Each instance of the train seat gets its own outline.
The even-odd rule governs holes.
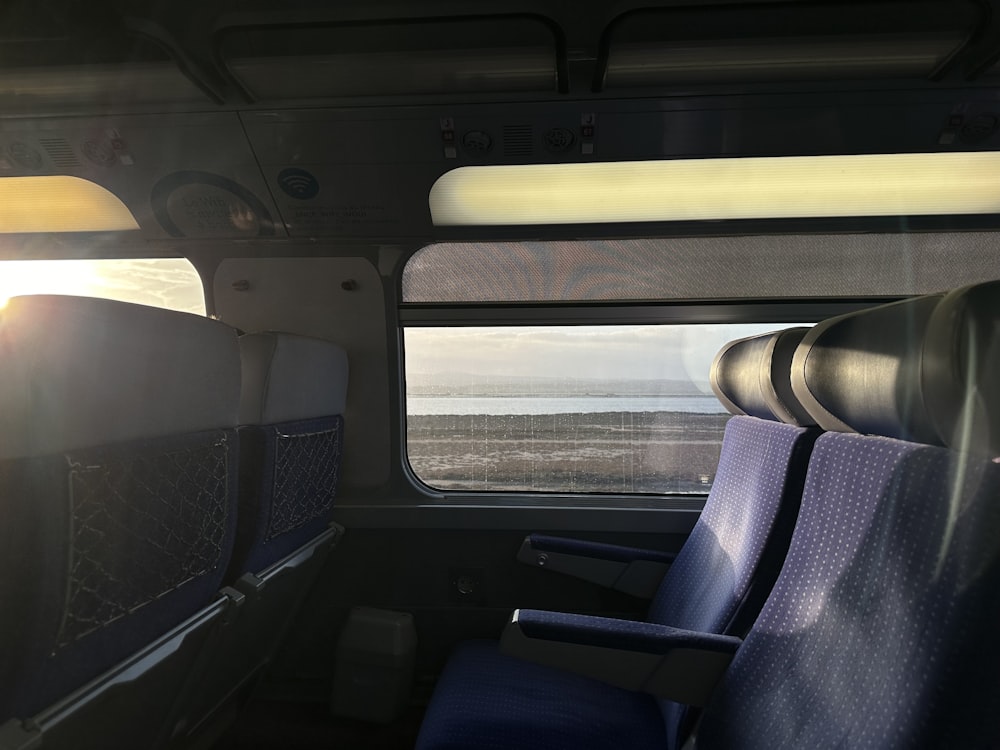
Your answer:
[[[810,747],[927,748],[1000,746],[1000,655],[993,642],[1000,617],[1000,464],[1000,303],[1000,281],[921,298],[836,318],[819,325],[802,342],[793,365],[793,385],[802,402],[828,431],[816,441],[788,559],[765,607],[706,707],[695,745],[701,750]]]
[[[717,634],[745,630],[770,589],[765,579],[776,577],[794,522],[810,450],[818,432],[792,395],[789,372],[794,349],[808,329],[799,328],[733,342],[719,353],[712,367],[712,384],[733,416],[727,423],[717,475],[700,519],[656,590],[645,624],[572,615],[538,614],[550,631],[583,621],[591,628],[583,639],[595,646],[606,633],[613,638],[635,632],[641,639],[674,628]],[[448,661],[427,711],[417,744],[419,750],[514,747],[543,749],[590,747],[677,748],[686,730],[688,710],[635,672],[614,675],[620,652],[578,654],[571,648],[534,650],[529,639],[509,639],[506,632],[502,648],[491,641],[471,641],[459,646]],[[540,536],[528,539],[525,546],[551,569],[572,572],[572,558],[591,555],[649,563],[649,556],[624,548]],[[740,641],[720,636],[723,650]],[[695,698],[685,687],[671,697]],[[657,695],[641,691],[644,684]]]
[[[102,299],[38,295],[12,298],[0,312],[0,409],[4,416],[0,447],[0,495],[3,499],[3,522],[0,526],[0,609],[0,734],[3,747],[147,747],[155,744],[165,712],[207,636],[219,623],[228,601],[218,593],[230,558],[236,525],[237,440],[240,364],[236,330],[204,317]]]
[[[349,367],[345,349],[329,341],[286,333],[266,332],[240,336],[243,382],[240,411],[243,490],[237,542],[230,573],[260,573],[323,534],[329,528],[341,462]]]
[[[265,332],[242,335],[239,340],[243,375],[240,414],[240,493],[237,538],[228,576],[233,588],[240,593],[239,610],[192,678],[191,699],[174,720],[172,733],[177,737],[218,730],[233,716],[225,710],[239,703],[272,656],[297,609],[342,529],[330,522],[341,462],[348,377],[348,355],[339,345],[323,340],[286,333]]]

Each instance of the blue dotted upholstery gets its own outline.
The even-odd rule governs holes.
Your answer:
[[[808,455],[797,456],[796,447],[806,433],[806,429],[748,417],[733,417],[727,424],[719,466],[709,499],[688,540],[667,573],[651,605],[647,620],[679,628],[717,633],[725,628],[749,586],[778,513],[790,472],[804,474]]]
[[[730,625],[742,601],[750,594],[755,575],[765,569],[753,593],[755,600],[745,608],[737,632],[741,635],[754,620],[780,568],[795,522],[799,499],[815,431],[752,418],[735,417],[728,421],[718,469],[709,500],[691,534],[663,581],[647,615],[650,621],[679,628],[714,633],[732,632]],[[679,746],[689,708],[671,701],[660,701],[672,748]]]
[[[801,748],[1000,748],[1000,654],[995,643],[1000,606],[1000,465],[939,448],[879,437],[829,433],[817,440],[788,559],[770,599],[705,711],[697,746],[703,750]]]
[[[417,750],[441,750],[445,748],[510,748],[665,747],[678,747],[687,707],[669,701],[657,702],[648,695],[623,691],[600,682],[532,664],[501,654],[495,644],[479,644],[471,651],[466,647],[450,660],[427,711]],[[717,475],[704,510],[692,534],[666,575],[649,613],[649,622],[711,633],[724,633],[747,595],[769,540],[778,541],[772,554],[783,553],[781,539],[789,537],[815,431],[739,415],[728,421]],[[638,736],[633,745],[625,739],[633,736],[617,729],[623,721]],[[657,737],[656,745],[640,744]],[[560,717],[574,717],[571,723]]]

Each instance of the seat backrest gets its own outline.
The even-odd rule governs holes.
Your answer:
[[[228,579],[243,598],[227,625],[225,637],[206,651],[194,670],[190,686],[170,717],[171,731],[177,746],[197,745],[223,728],[271,659],[337,536],[330,523],[340,466],[348,370],[344,349],[328,341],[285,333],[266,332],[241,335],[239,342],[242,370],[242,390],[240,412],[240,489],[238,533]]]
[[[348,359],[343,348],[329,341],[286,333],[264,332],[240,336],[243,381],[240,412],[241,434],[241,475],[240,526],[231,574],[258,573],[321,534],[330,522],[341,462],[348,377]]]
[[[789,378],[792,353],[808,328],[797,328],[736,341],[723,348],[713,363],[711,379],[716,394],[734,415],[727,423],[716,477],[703,511],[694,529],[664,578],[649,610],[649,621],[702,632],[727,633],[744,630],[754,620],[780,568],[794,524],[809,455],[818,430],[808,428],[808,416],[792,397]],[[672,747],[676,747],[688,709],[682,705],[664,700],[661,705]],[[782,416],[797,424],[782,423]]]
[[[235,330],[207,318],[113,301],[76,297],[14,297],[0,312],[0,488],[4,516],[0,528],[0,675],[0,720],[30,717],[125,659],[204,607],[217,593],[230,557],[235,527],[239,357]]]
[[[699,749],[828,747],[907,748],[996,747],[1000,742],[1000,653],[992,645],[1000,615],[1000,485],[997,366],[1000,361],[1000,282],[939,296],[910,300],[824,322],[806,337],[796,355],[792,379],[799,396],[818,420],[835,430],[817,439],[788,557],[773,592],[706,709],[697,743]]]
[[[772,373],[783,371],[787,382],[793,348],[776,346],[782,339],[798,343],[809,329],[799,328],[747,338],[727,345],[718,354],[712,368],[712,387],[734,416],[727,422],[717,473],[705,507],[690,536],[665,577],[649,610],[649,621],[680,628],[720,633],[725,631],[749,588],[781,508],[793,506],[789,519],[792,524],[814,432],[803,426],[785,424],[779,420],[776,391],[772,384]],[[776,352],[784,354],[783,364],[774,362]]]

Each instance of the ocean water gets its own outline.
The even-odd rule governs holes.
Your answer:
[[[696,414],[714,414],[726,412],[724,408],[714,396],[623,396],[523,397],[446,397],[408,396],[406,406],[408,415],[517,415],[575,414],[612,412],[674,412]]]

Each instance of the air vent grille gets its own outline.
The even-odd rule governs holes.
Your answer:
[[[80,163],[73,148],[65,139],[59,138],[43,138],[38,141],[50,158],[55,166],[61,168],[78,167]]]
[[[503,127],[503,151],[505,156],[510,157],[524,157],[531,156],[534,150],[533,137],[533,128],[529,125],[512,125]]]

